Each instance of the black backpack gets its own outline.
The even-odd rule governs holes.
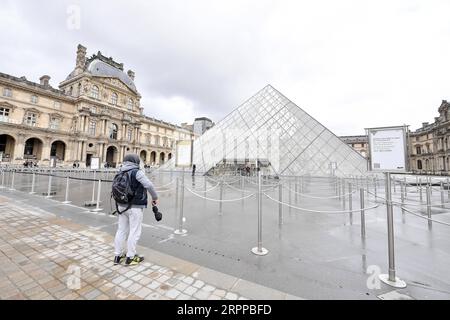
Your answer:
[[[112,187],[111,198],[114,198],[116,205],[116,211],[112,213],[114,214],[116,213],[121,214],[131,208],[133,197],[134,199],[135,193],[132,187],[132,170],[138,170],[136,169],[129,169],[131,170],[123,171],[119,172],[114,178],[112,183]],[[126,209],[122,211],[119,211],[118,204],[127,205]]]

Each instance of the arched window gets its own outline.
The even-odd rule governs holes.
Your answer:
[[[117,105],[118,97],[118,96],[114,91],[111,96],[111,102],[113,105]]]
[[[422,170],[422,161],[421,160],[417,160],[417,168],[418,170]]]
[[[132,110],[134,105],[134,103],[133,99],[129,98],[128,101],[128,105],[127,103],[128,109],[128,110]]]
[[[99,99],[99,88],[97,86],[93,86],[91,90],[91,97],[95,99]]]
[[[118,129],[118,126],[114,123],[112,123],[110,129],[110,139],[118,140],[117,139]]]

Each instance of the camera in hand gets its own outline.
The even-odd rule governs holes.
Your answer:
[[[155,216],[156,221],[158,221],[162,220],[162,214],[163,213],[159,212],[158,207],[154,205],[152,208],[153,211]]]

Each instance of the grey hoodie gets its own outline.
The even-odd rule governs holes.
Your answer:
[[[153,183],[146,177],[145,173],[141,170],[140,169],[139,165],[133,162],[125,161],[122,165],[120,169],[120,172],[126,171],[132,169],[139,169],[136,173],[136,177],[137,181],[141,183],[144,188],[149,192],[151,196],[153,201],[157,200],[158,196],[154,187]],[[132,205],[132,208],[143,208],[146,206],[140,205]]]

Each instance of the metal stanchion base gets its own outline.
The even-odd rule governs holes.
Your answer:
[[[187,230],[185,229],[179,230],[181,229],[176,229],[174,232],[174,234],[181,235],[188,233],[187,232]]]
[[[64,201],[61,203],[65,204],[69,204],[73,201]]]
[[[262,247],[260,252],[258,247],[255,247],[251,249],[251,252],[256,255],[263,256],[268,254],[270,252],[267,249],[263,248]]]
[[[8,190],[13,191],[17,190],[14,188],[9,188]]]
[[[103,208],[97,208],[99,209],[96,208],[94,209],[92,209],[88,211],[94,212],[98,212],[103,210]]]
[[[396,276],[395,281],[390,281],[389,279],[389,275],[387,274],[381,274],[380,276],[379,274],[379,279],[386,284],[393,287],[398,288],[404,288],[407,286],[405,282],[397,277]]]
[[[29,194],[36,194],[36,192],[29,192]]]

